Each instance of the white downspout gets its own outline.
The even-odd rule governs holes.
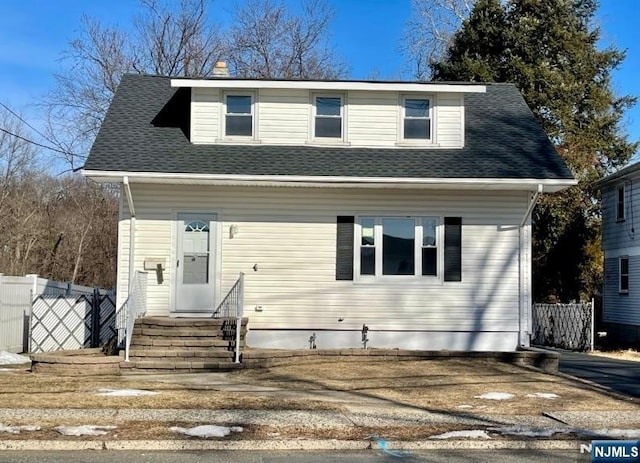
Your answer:
[[[538,183],[537,190],[532,197],[529,205],[520,223],[519,230],[519,338],[518,345],[528,347],[530,343],[531,317],[531,240],[531,225],[528,223],[532,212],[543,190],[543,185]],[[527,229],[525,233],[525,226]]]
[[[129,246],[129,255],[128,288],[127,292],[129,292],[135,269],[135,241],[136,219],[135,209],[131,191],[128,176],[124,176],[123,180],[123,184],[130,214]]]

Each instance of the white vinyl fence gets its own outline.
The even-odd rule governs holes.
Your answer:
[[[61,296],[73,296],[90,295],[94,294],[94,288],[49,280],[34,275],[20,276],[5,276],[0,273],[0,351],[6,351],[16,353],[29,351],[29,330],[33,299],[36,295]],[[100,290],[101,295],[108,294],[105,290]]]

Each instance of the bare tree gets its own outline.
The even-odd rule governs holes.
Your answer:
[[[347,66],[330,46],[328,40],[328,28],[333,16],[333,11],[325,0],[304,0],[301,4],[301,11],[299,15],[292,14],[281,1],[271,0],[248,0],[236,10],[230,35],[231,39],[229,46],[229,61],[236,75],[244,77],[300,79],[333,79],[343,77],[347,72]]]
[[[428,79],[431,74],[430,64],[441,59],[445,54],[453,35],[472,10],[475,0],[412,0],[412,15],[407,24],[402,48],[410,67],[413,77],[420,80]]]
[[[333,13],[325,0],[304,0],[299,14],[293,14],[284,5],[273,0],[248,0],[236,9],[232,25],[228,32],[213,22],[210,16],[210,0],[140,0],[140,9],[129,28],[111,27],[88,17],[83,17],[80,35],[69,43],[69,47],[62,57],[63,70],[55,76],[56,85],[43,102],[47,115],[47,138],[61,151],[72,168],[82,165],[123,74],[130,72],[192,77],[207,77],[211,75],[216,61],[225,57],[238,77],[319,78],[336,78],[345,75],[346,67],[328,43],[328,29]]]
[[[0,181],[3,185],[13,179],[17,179],[26,172],[31,170],[36,167],[38,158],[38,153],[34,145],[25,141],[31,136],[24,124],[20,121],[16,115],[10,113],[3,108],[0,108]]]
[[[216,60],[223,54],[222,42],[208,18],[207,0],[183,0],[176,6],[174,2],[155,0],[140,0],[141,13],[133,21],[131,30],[107,26],[94,19],[83,16],[81,34],[69,43],[69,48],[62,54],[63,71],[55,75],[56,86],[45,98],[43,104],[47,112],[47,138],[55,144],[57,148],[66,153],[66,161],[74,168],[83,162],[103,120],[110,102],[123,74],[130,72],[182,76],[206,76],[211,74]]]
[[[207,76],[211,74],[216,61],[221,57],[224,52],[222,37],[218,32],[220,30],[209,21],[207,4],[206,0],[182,0],[177,11],[171,8],[171,3],[154,0],[140,0],[143,11],[134,21],[136,33],[135,41],[131,44],[133,49],[133,67],[137,72],[176,76]]]

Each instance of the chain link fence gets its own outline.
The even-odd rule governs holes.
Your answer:
[[[532,313],[533,329],[531,343],[537,345],[560,348],[575,351],[587,351],[593,349],[594,333],[594,302],[585,303],[557,304],[534,304]]]

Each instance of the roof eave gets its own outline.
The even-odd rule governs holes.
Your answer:
[[[522,179],[488,178],[418,178],[386,177],[353,177],[319,176],[265,175],[225,175],[182,173],[161,173],[139,172],[105,171],[84,169],[82,174],[96,181],[104,183],[122,183],[126,177],[130,183],[160,183],[241,186],[271,186],[329,188],[389,188],[485,190],[504,190],[537,191],[541,185],[544,192],[552,193],[577,184],[576,179],[546,179],[526,178]]]
[[[604,178],[598,181],[595,185],[598,189],[611,183],[631,175],[638,174],[640,171],[640,162],[637,163],[631,164],[623,168],[616,172],[611,174]]]
[[[420,82],[383,82],[361,81],[312,81],[280,80],[262,80],[258,79],[252,80],[227,78],[223,79],[193,79],[175,78],[171,80],[171,87],[208,88],[217,88],[232,89],[236,88],[249,89],[296,89],[326,91],[346,91],[350,90],[387,91],[438,93],[442,92],[451,93],[486,93],[486,85],[476,84],[467,84]]]

